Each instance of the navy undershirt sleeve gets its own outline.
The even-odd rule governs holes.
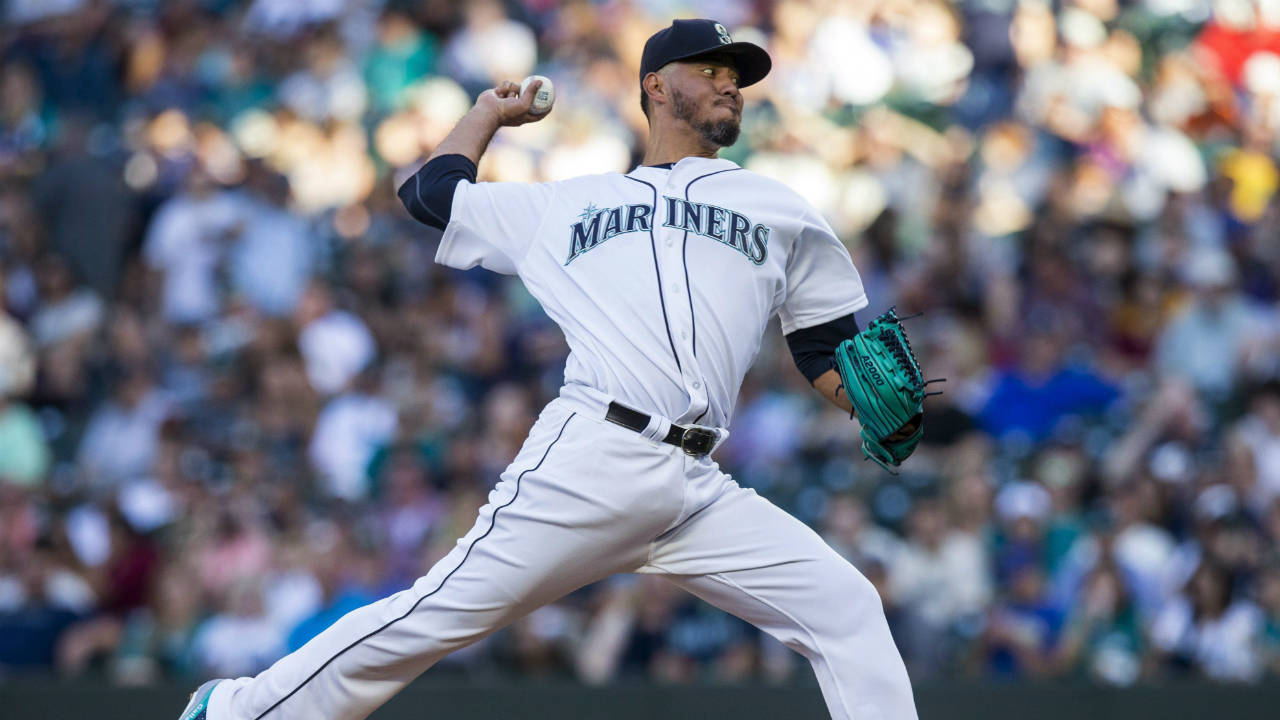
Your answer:
[[[842,342],[855,336],[859,331],[854,313],[846,315],[821,324],[797,330],[785,336],[795,364],[810,383],[832,368],[836,347]]]
[[[456,184],[463,180],[474,182],[477,176],[477,166],[468,158],[460,154],[449,154],[432,159],[401,185],[397,194],[410,215],[423,223],[444,231],[449,221]]]

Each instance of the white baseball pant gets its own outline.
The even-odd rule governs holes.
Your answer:
[[[907,672],[889,631],[878,594],[868,580],[830,548],[810,528],[750,490],[741,488],[709,458],[690,458],[678,448],[651,439],[663,436],[670,422],[658,419],[644,435],[605,421],[603,405],[560,398],[544,408],[523,447],[481,508],[475,525],[440,562],[410,588],[352,612],[259,675],[218,683],[210,699],[208,720],[353,720],[364,718],[448,653],[481,639],[526,614],[585,585],[620,572],[660,574],[713,605],[751,622],[810,660],[832,717],[837,720],[909,720],[917,717]]]

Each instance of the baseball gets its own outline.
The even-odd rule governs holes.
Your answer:
[[[555,97],[554,88],[551,80],[545,76],[537,75],[531,75],[524,79],[520,88],[521,96],[533,81],[538,80],[542,83],[536,92],[531,109],[533,114],[545,114],[551,110]]]

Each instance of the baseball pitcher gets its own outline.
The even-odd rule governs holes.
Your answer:
[[[791,189],[717,157],[718,150],[736,142],[743,105],[740,89],[762,80],[772,64],[763,48],[733,40],[723,26],[710,20],[679,20],[649,38],[641,57],[640,100],[651,127],[643,162],[633,170],[540,184],[476,182],[476,166],[496,130],[540,120],[533,101],[540,85],[506,83],[485,92],[398,195],[414,218],[444,231],[435,261],[460,270],[477,266],[519,277],[563,331],[570,349],[562,392],[542,410],[522,449],[492,490],[473,527],[447,556],[407,589],[353,612],[258,676],[209,682],[195,692],[181,720],[352,720],[366,717],[442,657],[575,590],[616,573],[656,574],[769,633],[811,661],[831,716],[840,720],[905,720],[917,717],[908,675],[890,634],[879,597],[869,582],[802,523],[726,475],[709,456],[725,438],[741,382],[757,353],[767,324],[776,313],[799,368],[825,398],[860,416],[863,453],[888,468],[900,464],[919,442],[924,383],[897,317],[887,312],[860,333],[853,313],[869,304],[849,254],[819,213]]]

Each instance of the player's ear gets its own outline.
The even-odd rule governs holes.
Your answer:
[[[651,106],[656,102],[662,103],[666,101],[665,86],[665,80],[658,72],[651,72],[645,76],[642,82],[642,88],[647,95]]]

